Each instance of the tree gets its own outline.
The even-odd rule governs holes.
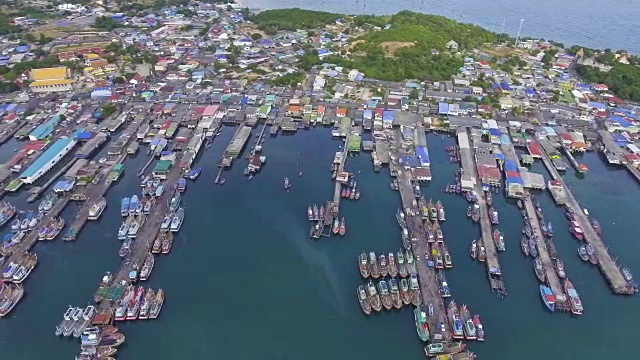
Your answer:
[[[415,100],[419,99],[419,97],[420,93],[418,89],[413,89],[410,91],[409,98]]]
[[[259,33],[254,33],[252,34],[251,35],[251,39],[255,41],[260,40],[258,39],[262,39],[262,35]]]

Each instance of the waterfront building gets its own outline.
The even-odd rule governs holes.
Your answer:
[[[21,173],[19,177],[25,184],[33,184],[47,172],[60,162],[61,159],[71,151],[77,142],[74,138],[65,137],[58,140],[53,144],[22,173]]]

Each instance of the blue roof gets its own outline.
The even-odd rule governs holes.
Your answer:
[[[505,158],[504,154],[500,153],[494,153],[494,157],[499,160],[504,162]]]
[[[60,117],[58,115],[54,115],[47,121],[43,123],[34,129],[29,135],[30,137],[34,137],[38,139],[43,139],[52,133],[55,127],[58,123],[60,121]]]
[[[519,177],[508,177],[506,181],[508,182],[506,183],[513,183],[517,184],[524,185],[523,179]]]
[[[93,137],[93,133],[89,131],[77,131],[75,135],[76,139],[81,140],[87,140],[92,138]]]
[[[489,131],[490,135],[498,137],[499,136],[502,134],[500,130],[498,129],[490,128]]]
[[[420,159],[416,156],[407,155],[402,158],[404,167],[416,168],[421,166],[421,164]]]
[[[16,46],[15,51],[19,53],[23,53],[28,51],[30,48],[30,46],[28,45],[23,45],[21,46]]]
[[[504,165],[504,170],[507,171],[511,170],[518,171],[518,166],[514,161],[506,159]]]
[[[619,133],[611,133],[612,136],[616,142],[620,142],[625,144],[629,143],[629,141],[623,134]]]
[[[449,104],[444,102],[440,102],[439,104],[438,102],[438,113],[441,114],[448,114],[449,110]]]
[[[500,136],[500,141],[502,145],[507,145],[511,143],[509,136],[505,134],[504,134]]]
[[[492,83],[491,85],[493,89],[495,89],[499,88],[499,85],[495,83]]]
[[[373,118],[373,114],[372,110],[368,109],[365,109],[363,113],[363,118],[367,119],[371,119]]]
[[[634,125],[622,117],[621,116],[613,115],[608,120],[615,123],[619,124],[622,127],[629,127]]]
[[[535,95],[535,90],[531,88],[528,88],[526,90],[525,89],[526,95],[531,96]]]
[[[506,83],[507,82],[503,80],[503,81],[500,82],[500,86],[502,90],[506,91],[510,91],[511,90],[510,86]]]
[[[370,100],[366,102],[368,103],[366,104],[368,108],[374,108],[376,107],[378,102],[374,100]]]
[[[391,110],[385,110],[383,111],[382,120],[385,121],[393,121],[394,119],[394,112]]]
[[[60,180],[54,185],[53,190],[57,192],[64,191],[69,191],[73,188],[74,184],[74,181],[64,180]]]
[[[25,170],[21,173],[20,178],[26,178],[32,176],[46,164],[61,152],[66,146],[75,141],[73,138],[61,138],[53,144],[39,157]]]
[[[587,104],[588,107],[591,108],[598,108],[596,109],[602,110],[606,109],[606,105],[604,103],[589,101]]]
[[[428,149],[426,146],[417,146],[416,149],[416,155],[422,165],[426,165],[430,164]]]

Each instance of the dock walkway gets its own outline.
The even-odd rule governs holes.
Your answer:
[[[560,304],[566,302],[566,298],[562,286],[555,270],[554,264],[546,245],[540,226],[540,219],[537,217],[534,205],[532,200],[527,192],[525,197],[522,199],[532,232],[535,237],[538,251],[539,257],[542,262],[546,277],[547,284],[548,284],[556,298],[556,303]]]
[[[427,266],[424,256],[430,252],[424,224],[421,217],[421,213],[420,209],[413,205],[415,200],[415,195],[409,173],[406,172],[401,169],[397,169],[397,177],[402,205],[404,209],[410,208],[414,210],[415,216],[406,213],[406,220],[407,228],[412,239],[412,250],[416,258],[416,265],[422,298],[422,304],[427,306],[432,303],[434,311],[433,316],[428,317],[429,326],[432,336],[437,335],[441,336],[443,340],[448,340],[451,336],[448,330],[442,331],[439,324],[448,324],[448,322],[443,300],[439,290],[440,286],[434,269]],[[401,154],[397,153],[400,145],[396,143],[395,147],[397,158],[401,158]],[[396,132],[396,141],[401,138],[401,134]],[[445,325],[445,329],[450,328]]]
[[[635,292],[631,286],[626,281],[617,265],[609,253],[607,248],[603,242],[601,237],[597,234],[587,217],[560,175],[546,152],[542,151],[542,159],[553,179],[559,181],[564,189],[565,199],[565,206],[573,212],[575,221],[577,221],[583,231],[585,241],[590,244],[595,250],[598,261],[598,267],[603,274],[612,291],[617,294],[634,294]]]
[[[479,180],[473,153],[474,149],[461,147],[460,150],[461,161],[463,169],[463,173],[471,176],[474,180],[474,191],[478,198],[478,202],[480,217],[481,241],[485,249],[486,257],[485,263],[487,268],[487,274],[492,291],[497,292],[499,296],[506,295],[506,290],[502,276],[499,263],[497,249],[492,236],[492,227],[488,214],[488,210],[481,182]],[[465,134],[469,139],[469,132],[467,128]],[[471,143],[471,138],[468,142]]]
[[[332,202],[332,204],[335,208],[336,214],[338,214],[340,205],[341,193],[342,183],[336,180],[334,187],[334,192]],[[343,147],[341,161],[338,168],[338,174],[344,172],[347,154],[346,149],[348,139],[346,137],[343,144]]]

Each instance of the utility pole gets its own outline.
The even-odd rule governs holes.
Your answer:
[[[520,19],[520,23],[519,28],[515,42],[514,46],[517,47],[519,40],[521,32],[524,19]]]

